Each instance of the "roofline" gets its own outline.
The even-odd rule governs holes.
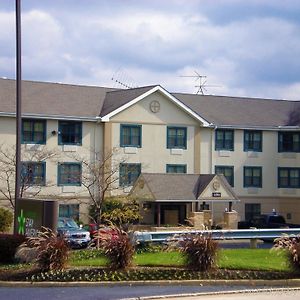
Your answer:
[[[206,127],[211,126],[211,123],[210,123],[197,114],[192,110],[175,97],[163,88],[161,86],[157,85],[148,91],[130,101],[109,113],[100,119],[104,122],[109,122],[111,117],[112,117],[133,105],[140,101],[146,97],[157,91],[161,92],[161,93],[167,97],[177,105],[180,107],[193,117],[199,121]]]
[[[193,96],[198,97],[196,96],[205,97],[209,97],[228,98],[233,98],[236,100],[243,100],[241,101],[247,100],[274,101],[278,101],[296,103],[300,102],[300,100],[296,99],[297,100],[288,99],[270,98],[264,98],[256,96],[256,97],[239,96],[225,95],[209,95],[211,94],[205,95],[197,94],[193,94],[182,92],[171,92],[171,94],[174,94],[188,96]]]
[[[104,89],[108,89],[112,91],[114,91],[123,90],[121,89],[104,86],[93,85],[85,84],[70,83],[64,82],[60,82],[46,81],[34,80],[26,79],[22,79],[22,83],[26,83],[41,84],[49,84],[63,86],[83,87],[89,88]],[[17,79],[0,77],[0,80],[7,81],[17,81],[15,80]]]
[[[27,113],[23,113],[22,116],[24,118],[33,118],[40,119],[59,120],[66,120],[79,121],[96,122],[100,121],[100,118],[96,116],[94,117],[84,117],[74,116],[54,115],[47,115],[37,114]],[[16,117],[16,113],[4,112],[0,112],[0,116],[3,117]]]
[[[206,202],[221,203],[225,203],[232,202],[236,203],[241,201],[238,199],[156,199],[154,200],[145,200],[145,202],[176,202],[201,202],[205,201]]]
[[[215,130],[216,129],[218,128],[231,129],[239,129],[248,130],[246,129],[253,130],[263,130],[268,131],[266,130],[273,131],[290,130],[294,130],[296,131],[300,129],[300,126],[290,126],[286,125],[272,126],[265,126],[239,125],[214,125]]]

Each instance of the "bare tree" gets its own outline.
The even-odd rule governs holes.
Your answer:
[[[103,204],[105,197],[109,196],[114,191],[120,189],[119,184],[120,175],[119,174],[119,164],[125,162],[125,159],[120,159],[116,160],[117,150],[113,150],[104,152],[95,151],[91,148],[89,157],[77,155],[72,154],[68,156],[77,161],[82,163],[81,183],[84,188],[88,192],[93,210],[93,214],[88,215],[92,220],[98,224],[101,224],[101,219]]]
[[[39,149],[35,149],[23,151],[22,156],[22,160],[23,162],[21,176],[20,197],[28,196],[33,197],[38,195],[41,191],[42,186],[46,182],[42,182],[42,178],[35,177],[34,170],[34,163],[40,163],[55,157],[57,153],[53,150],[49,150],[44,146],[39,145]],[[14,146],[9,146],[2,144],[0,147],[0,197],[5,200],[9,201],[11,208],[14,208],[15,186],[15,175],[16,159],[15,155],[16,151]],[[34,190],[30,188],[34,186]]]

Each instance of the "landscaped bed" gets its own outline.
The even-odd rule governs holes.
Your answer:
[[[134,260],[133,267],[122,270],[111,270],[108,265],[108,261],[100,251],[94,250],[90,250],[76,251],[72,252],[68,268],[63,271],[59,271],[41,272],[32,265],[27,264],[21,265],[0,266],[0,280],[9,280],[38,282],[43,281],[57,281],[61,282],[72,281],[131,281],[154,280],[194,280],[217,279],[264,279],[268,280],[296,278],[300,276],[291,269],[284,251],[273,253],[275,252],[265,249],[222,249],[219,253],[217,267],[207,272],[202,272],[188,269],[184,267],[185,259],[181,253],[177,252],[143,252],[135,255]]]

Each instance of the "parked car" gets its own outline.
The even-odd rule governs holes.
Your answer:
[[[68,218],[60,217],[58,220],[57,230],[58,234],[62,236],[66,239],[68,243],[71,248],[83,248],[87,247],[91,239],[90,234],[90,232],[80,227],[72,218]]]
[[[88,224],[84,225],[84,229],[89,231],[92,241],[89,246],[92,247],[96,246],[98,242],[101,242],[101,238],[105,237],[103,236],[110,238],[110,239],[115,240],[119,238],[118,232],[113,228],[108,226],[101,225],[100,228],[97,224],[93,223]],[[97,240],[99,236],[99,241],[97,241]]]
[[[270,214],[263,214],[255,216],[250,220],[248,221],[242,221],[238,223],[238,228],[241,229],[247,229],[251,227],[260,228],[258,229],[265,228],[299,228],[300,226],[300,225],[287,223],[285,219],[282,215],[278,214],[274,212]]]

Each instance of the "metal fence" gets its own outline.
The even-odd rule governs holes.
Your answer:
[[[279,228],[277,229],[250,229],[216,230],[206,230],[172,231],[143,232],[136,231],[134,234],[135,238],[138,242],[167,242],[171,238],[178,237],[183,234],[204,234],[211,235],[213,239],[218,240],[235,240],[248,239],[253,242],[257,241],[259,239],[274,239],[286,235],[291,236],[295,236],[300,234],[300,228]]]

